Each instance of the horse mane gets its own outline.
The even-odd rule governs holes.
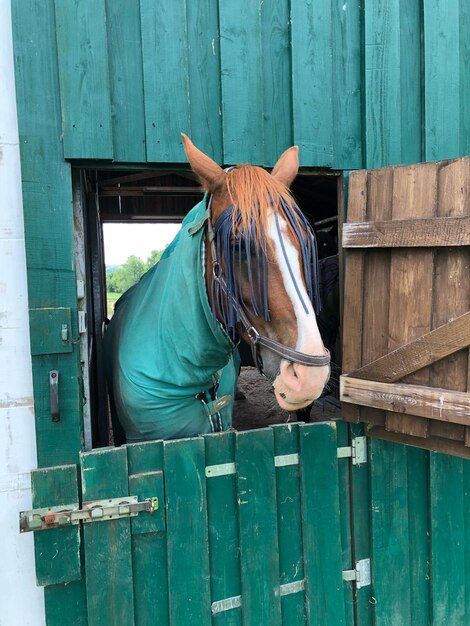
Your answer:
[[[226,177],[226,182],[231,202],[234,208],[233,214],[233,235],[243,235],[250,229],[254,228],[255,236],[258,243],[267,242],[270,248],[270,240],[268,236],[268,209],[287,217],[284,209],[289,208],[296,215],[294,208],[296,203],[289,189],[282,183],[261,167],[241,164],[228,171]],[[290,227],[290,220],[286,221]],[[300,226],[298,219],[296,224]]]
[[[288,188],[262,168],[242,164],[228,171],[226,180],[231,203],[218,217],[214,224],[215,241],[218,257],[225,260],[226,294],[221,291],[218,281],[213,281],[211,298],[214,323],[218,309],[225,329],[233,339],[237,338],[236,326],[240,319],[240,308],[251,309],[254,314],[269,321],[268,290],[267,278],[268,270],[268,255],[273,246],[269,233],[269,218],[273,213],[285,260],[289,264],[283,244],[279,220],[281,215],[300,247],[301,263],[308,296],[317,314],[320,309],[317,245],[313,231],[305,217],[301,212]],[[245,259],[249,290],[249,302],[245,302],[239,285],[242,269],[243,259]],[[306,306],[296,285],[297,292],[307,313]]]

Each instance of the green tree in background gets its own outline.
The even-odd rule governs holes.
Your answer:
[[[145,261],[135,255],[131,255],[122,266],[106,274],[106,279],[107,291],[113,293],[123,293],[139,281],[142,275],[159,261],[164,251],[165,250],[153,250],[147,260]]]

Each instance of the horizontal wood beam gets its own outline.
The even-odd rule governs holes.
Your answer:
[[[367,429],[367,436],[385,440],[443,453],[461,457],[466,459],[470,458],[470,448],[466,447],[463,442],[450,440],[443,437],[432,437],[424,438],[400,433],[390,432],[384,428],[376,426]]]
[[[340,376],[340,398],[343,402],[411,415],[449,422],[470,425],[470,393],[453,391],[416,385],[400,384],[392,384],[352,378],[345,376]]]
[[[382,357],[348,374],[349,377],[392,383],[412,373],[460,350],[470,346],[470,311],[412,341]]]
[[[347,223],[343,225],[343,233],[342,242],[343,248],[364,248],[437,247],[460,246],[470,245],[470,217],[446,217],[444,218],[435,218],[366,222]]]
[[[179,196],[202,196],[203,193],[200,187],[166,186],[153,186],[131,187],[106,187],[104,186],[100,188],[99,195],[101,197],[140,197],[150,195]]]

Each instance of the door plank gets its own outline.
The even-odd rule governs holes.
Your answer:
[[[355,378],[370,379],[380,382],[396,382],[405,376],[433,363],[470,345],[470,311],[416,339],[355,371],[351,372],[349,376]]]
[[[433,251],[418,249],[405,250],[394,248],[391,252],[390,285],[390,311],[388,335],[388,347],[391,351],[431,330],[433,263]],[[398,220],[409,217],[411,211],[420,218],[433,217],[436,201],[436,163],[426,163],[407,167],[395,168],[393,176],[393,200],[392,219]],[[429,423],[415,417],[405,417],[395,414],[386,416],[386,428],[395,432],[404,432],[418,436],[426,437],[429,433]],[[407,378],[405,382],[424,384],[429,384],[429,369],[424,369]]]
[[[343,342],[342,359],[343,371],[348,371],[356,369],[361,366],[362,319],[363,303],[363,281],[364,251],[355,251],[348,254],[348,270],[345,275],[344,292],[344,298],[350,308],[355,314],[349,319],[344,318],[342,322],[343,332]],[[367,190],[367,170],[363,170],[350,173],[349,184],[347,219],[357,221],[366,218]],[[343,409],[343,416],[347,421],[358,422],[360,417],[359,408],[346,405]]]
[[[83,533],[84,538],[88,618],[89,626],[108,624],[117,624],[124,626],[133,626],[134,622],[130,522],[130,518],[125,518],[84,524]],[[80,453],[83,502],[90,501],[128,496],[128,473],[126,448],[103,448],[98,451]]]
[[[468,278],[470,274],[470,248],[462,247],[455,249],[439,249],[435,251],[434,262],[435,271],[434,284],[433,326],[437,326],[451,318],[465,313],[470,310],[470,293]],[[458,219],[464,217],[470,220],[470,193],[469,189],[470,173],[470,159],[463,159],[441,164],[438,173],[437,202],[437,214],[442,218]],[[432,386],[463,392],[467,390],[468,350],[462,350],[432,366],[430,382]]]
[[[425,219],[410,219],[356,223],[349,223],[344,226],[342,244],[344,248],[431,247],[470,246],[470,217],[455,217],[441,218],[437,217]]]
[[[342,401],[386,410],[412,416],[416,416],[466,425],[470,425],[470,393],[449,391],[442,389],[406,384],[391,384],[350,378],[342,376],[340,380],[340,397]]]

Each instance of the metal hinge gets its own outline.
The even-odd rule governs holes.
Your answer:
[[[137,496],[126,496],[126,497],[85,502],[82,509],[78,509],[80,504],[76,503],[20,512],[20,533],[35,531],[80,524],[80,522],[89,523],[137,516],[141,512],[147,512],[153,514],[159,507],[158,498],[154,497],[139,502]]]
[[[337,458],[352,458],[352,465],[359,465],[367,462],[367,438],[363,436],[352,438],[351,445],[352,446],[338,447],[337,452]]]
[[[343,581],[351,581],[355,582],[356,589],[371,585],[371,571],[370,558],[357,561],[355,565],[355,569],[348,570],[344,570],[342,573]]]

